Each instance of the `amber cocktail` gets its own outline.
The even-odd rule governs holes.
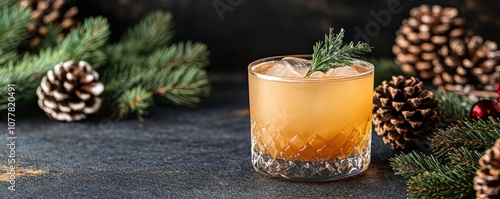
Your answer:
[[[248,68],[249,74],[249,87],[253,167],[258,171],[272,176],[301,181],[323,181],[339,179],[357,174],[363,171],[368,167],[370,160],[371,130],[371,116],[374,70],[373,65],[365,61],[352,59],[353,65],[329,70],[327,73],[315,72],[310,77],[304,78],[311,56],[303,55],[297,56],[264,58],[251,63]]]

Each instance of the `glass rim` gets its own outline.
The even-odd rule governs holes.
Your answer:
[[[341,81],[345,81],[357,79],[365,77],[370,75],[374,73],[374,69],[375,69],[373,64],[367,61],[355,58],[348,58],[352,60],[354,64],[359,63],[357,64],[369,70],[366,71],[353,76],[339,77],[310,78],[296,77],[284,77],[268,75],[256,72],[257,71],[253,70],[255,66],[282,58],[286,57],[307,58],[311,59],[312,55],[310,54],[300,54],[298,55],[284,55],[267,57],[255,60],[248,65],[248,72],[253,75],[261,79],[276,81],[289,82],[318,82]]]

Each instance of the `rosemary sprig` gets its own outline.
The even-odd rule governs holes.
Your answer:
[[[310,76],[313,72],[320,71],[325,73],[332,68],[344,66],[348,66],[352,65],[352,61],[348,58],[354,58],[367,52],[371,52],[372,47],[368,44],[364,42],[359,42],[355,44],[351,41],[349,44],[342,46],[344,34],[346,32],[342,28],[338,34],[333,33],[334,28],[330,28],[329,35],[325,35],[325,41],[321,41],[317,42],[313,49],[312,64],[305,76],[306,77]]]

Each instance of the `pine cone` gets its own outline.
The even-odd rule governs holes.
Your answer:
[[[500,198],[500,139],[498,139],[495,144],[492,148],[487,150],[486,152],[479,161],[480,169],[476,172],[476,176],[474,179],[474,190],[476,190],[476,198],[486,199],[487,198]]]
[[[36,91],[39,98],[38,103],[40,107],[47,115],[51,119],[62,121],[78,121],[86,118],[87,115],[95,113],[98,111],[101,105],[101,101],[98,96],[103,92],[104,88],[103,84],[99,80],[99,76],[97,72],[93,70],[87,62],[81,61],[77,64],[73,61],[66,62],[57,64],[53,70],[49,71],[45,77],[43,77],[41,84]]]
[[[432,60],[439,58],[436,52],[442,46],[446,46],[450,39],[463,37],[466,33],[461,27],[464,23],[464,19],[458,17],[458,13],[457,9],[449,7],[443,8],[437,5],[431,6],[425,4],[410,10],[410,17],[404,20],[398,32],[397,30],[395,44],[392,50],[396,56],[396,62],[401,65],[403,71],[410,74],[416,73],[422,79],[430,79],[434,76]]]
[[[19,0],[20,7],[32,9],[32,19],[27,28],[28,34],[28,39],[22,44],[22,48],[26,46],[30,48],[34,48],[44,39],[47,32],[47,25],[60,25],[62,31],[60,35],[59,34],[57,40],[62,40],[69,31],[69,30],[77,25],[75,17],[78,12],[77,7],[67,5],[66,0]]]
[[[403,149],[412,147],[416,141],[424,138],[430,134],[437,126],[440,116],[438,109],[439,102],[433,92],[423,89],[423,83],[418,79],[413,77],[407,80],[401,76],[393,76],[391,82],[383,81],[382,84],[375,88],[373,103],[374,103],[372,113],[373,121],[377,134],[382,137],[385,144],[389,145],[394,149]]]
[[[438,51],[440,58],[433,61],[436,75],[433,80],[433,84],[441,90],[459,92],[467,88],[474,90],[479,90],[494,91],[494,85],[500,78],[500,52],[497,48],[497,44],[492,41],[484,41],[482,37],[478,36],[470,36],[472,37],[459,38],[455,38],[450,41],[449,46],[442,46]]]

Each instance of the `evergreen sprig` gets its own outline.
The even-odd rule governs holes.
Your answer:
[[[157,11],[148,15],[140,23],[129,30],[122,38],[119,43],[114,44],[107,48],[108,55],[110,55],[113,60],[119,59],[125,55],[146,55],[161,48],[163,48],[169,44],[174,34],[173,31],[172,15],[167,12]]]
[[[63,30],[62,26],[60,25],[52,24],[47,26],[47,31],[44,36],[44,38],[36,47],[35,51],[39,51],[41,49],[52,48],[50,47],[56,46],[60,41],[60,36]]]
[[[0,23],[0,67],[5,66],[7,62],[14,60],[17,58],[16,50],[20,42],[24,39],[25,33],[25,29],[30,19],[31,13],[29,10],[21,8],[17,6],[13,5],[8,5],[10,6],[0,7],[0,21],[3,23]],[[3,0],[2,3],[6,3]],[[0,6],[2,5],[0,2]]]
[[[452,126],[446,129],[441,129],[436,132],[434,136],[430,138],[430,148],[438,158],[443,158],[458,149],[463,147],[472,150],[483,151],[493,146],[494,142],[500,137],[500,123],[495,119],[485,120],[464,121],[459,125]]]
[[[437,91],[436,96],[440,101],[441,102],[439,106],[440,109],[442,113],[443,119],[451,121],[455,121],[469,117],[469,110],[470,110],[472,106],[476,101],[471,99],[463,100],[462,100],[461,96],[456,93],[452,92],[438,92]]]
[[[408,184],[408,198],[444,198],[448,199],[469,197],[474,194],[473,185],[473,179],[475,175],[475,169],[465,167],[458,165],[451,167],[444,167],[447,169],[437,172],[424,172],[409,179]]]
[[[17,2],[17,0],[0,0],[0,9],[2,9],[6,7],[15,5]]]
[[[159,72],[165,74],[159,76],[167,76],[171,77],[167,79],[163,79],[163,81],[154,81],[158,78],[151,79],[148,81],[152,81],[150,85],[156,85],[153,91],[159,98],[158,102],[163,103],[170,103],[176,105],[181,105],[191,107],[193,107],[201,101],[201,97],[208,97],[211,89],[210,88],[208,79],[206,71],[200,68],[188,67],[180,67],[180,68],[169,70],[161,71]]]
[[[333,28],[330,28],[330,31],[328,35],[325,35],[325,40],[317,42],[315,46],[313,47],[312,64],[305,76],[306,77],[310,76],[313,72],[320,71],[325,73],[332,68],[344,66],[348,66],[352,65],[352,61],[350,58],[358,57],[363,54],[371,51],[372,47],[369,46],[369,44],[363,42],[359,42],[355,44],[352,41],[342,47],[343,39],[345,32],[342,28],[339,33],[335,34]]]
[[[159,69],[166,69],[179,67],[184,66],[194,67],[199,68],[203,68],[209,64],[208,55],[209,57],[209,52],[206,45],[199,43],[194,43],[190,41],[185,42],[181,42],[177,43],[165,48],[162,48],[153,53],[148,57],[146,61],[148,66],[153,66]]]
[[[117,99],[118,105],[118,112],[116,113],[118,118],[122,118],[126,117],[130,113],[135,113],[139,121],[143,122],[143,116],[147,114],[147,108],[154,104],[152,93],[145,89],[140,86],[138,86],[127,91],[123,93],[124,94]]]
[[[12,51],[16,49],[21,41],[24,39],[25,31],[27,25],[30,20],[31,14],[29,10],[21,8],[17,6],[8,6],[0,10],[0,19],[2,23],[0,23],[0,40],[0,51],[5,52]]]
[[[421,173],[430,172],[443,171],[447,169],[445,165],[442,165],[438,159],[431,155],[426,155],[422,153],[418,152],[411,152],[407,154],[400,154],[395,156],[390,163],[396,175],[400,175],[406,178],[410,177],[415,176]]]
[[[163,12],[155,12],[134,27],[126,34],[119,43],[109,46],[106,51],[110,60],[109,66],[102,71],[103,77],[102,79],[106,86],[106,95],[113,101],[118,98],[118,116],[121,117],[134,113],[141,119],[143,115],[147,113],[147,109],[154,104],[167,103],[177,105],[192,107],[199,103],[202,97],[209,96],[210,88],[205,68],[209,63],[209,52],[206,45],[196,42],[181,42],[170,45],[173,34],[171,28],[171,14]],[[140,102],[136,104],[127,103],[132,99],[143,99],[147,92],[155,101]],[[142,85],[139,90],[138,85]]]
[[[466,167],[472,168],[476,168],[477,169],[479,167],[478,162],[482,155],[478,150],[473,150],[463,147],[462,147],[455,150],[454,149],[454,153],[450,153],[448,157],[449,160],[451,164],[456,165],[460,165]]]
[[[98,17],[94,18],[88,18],[81,27],[72,30],[60,44],[55,49],[62,51],[69,56],[68,59],[62,59],[65,60],[84,60],[91,64],[91,66],[95,69],[105,64],[105,61],[107,58],[105,51],[104,52],[110,34],[108,20],[102,17]]]
[[[440,129],[431,139],[431,147],[432,154],[428,155],[415,152],[397,155],[389,161],[395,173],[409,179],[407,189],[409,198],[462,198],[474,195],[473,184],[473,180],[476,170],[479,169],[479,160],[486,150],[494,145],[496,139],[500,137],[500,121],[491,117],[488,121],[479,119],[471,121],[467,120],[445,129]]]

